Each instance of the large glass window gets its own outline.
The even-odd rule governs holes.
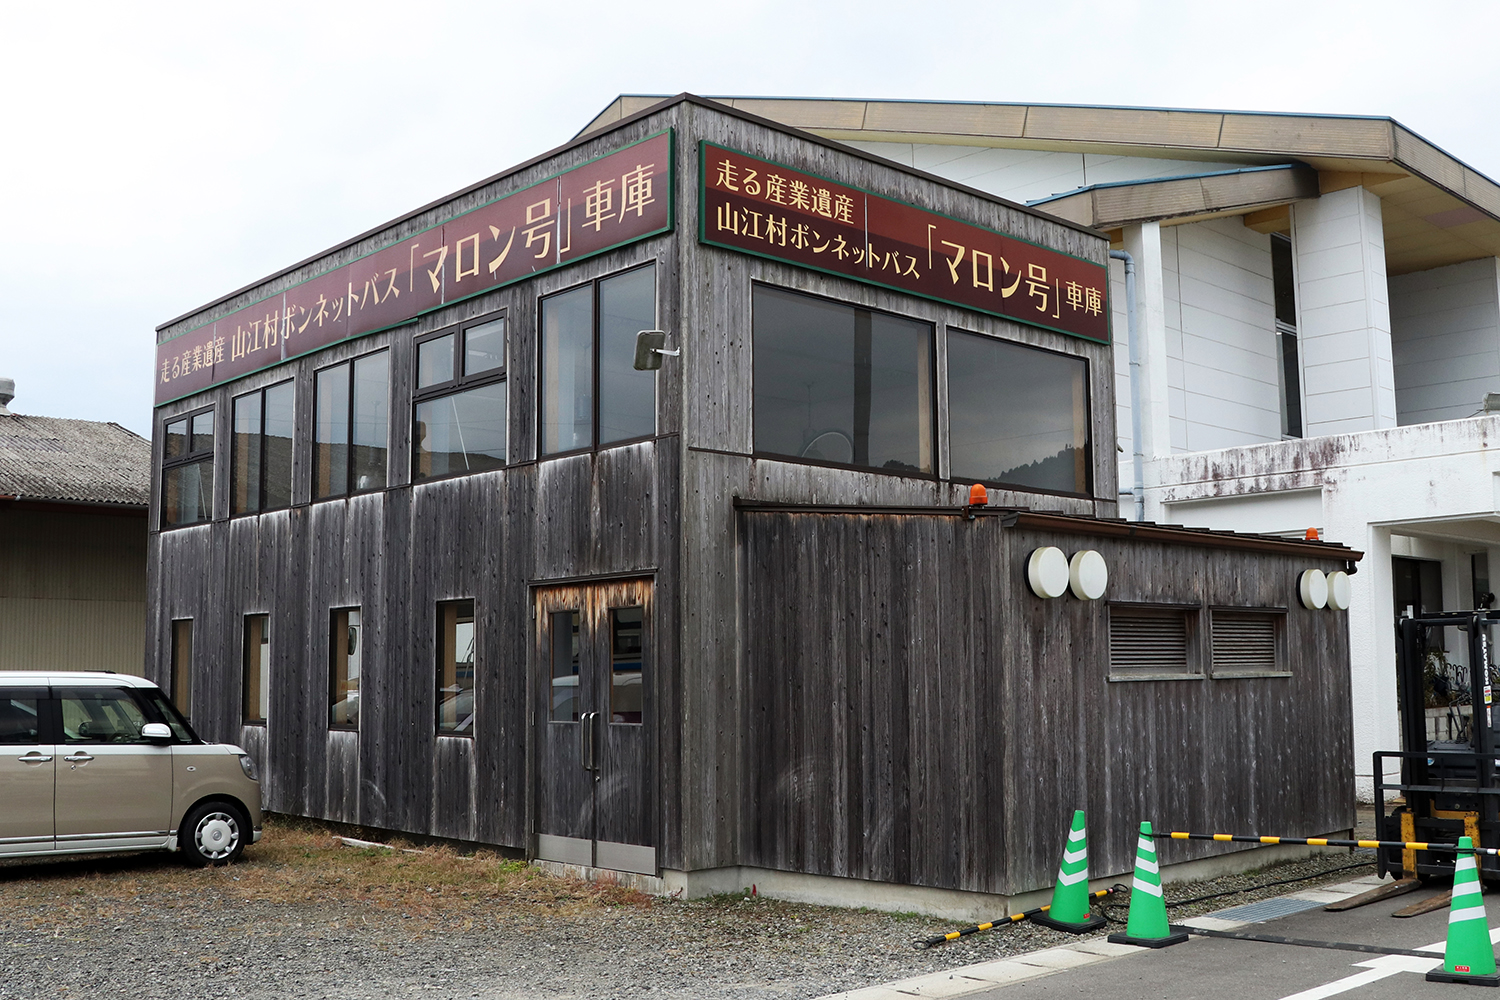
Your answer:
[[[206,522],[212,517],[213,495],[214,410],[210,407],[166,422],[164,429],[162,488],[162,523],[165,528]]]
[[[437,732],[446,735],[472,735],[474,714],[475,642],[474,602],[470,600],[442,602],[438,604],[437,636]]]
[[[295,419],[294,406],[294,382],[288,381],[234,399],[232,418],[231,514],[241,514],[287,507],[291,504],[292,474],[292,436]]]
[[[948,357],[950,466],[952,479],[1063,493],[1088,493],[1089,485],[1087,366],[1086,360],[978,335],[948,331]]]
[[[189,619],[175,620],[171,623],[171,695],[173,704],[185,718],[191,718],[193,621]]]
[[[359,608],[333,609],[330,616],[329,673],[330,706],[329,713],[329,728],[342,729],[357,729],[359,718],[362,647],[361,613]]]
[[[389,352],[381,351],[316,372],[315,383],[314,476],[313,497],[319,499],[384,488],[387,482],[389,382]]]
[[[506,463],[507,447],[506,319],[500,316],[432,335],[417,342],[412,465],[413,481],[458,474],[482,472],[502,467]]]
[[[244,617],[243,658],[243,721],[248,724],[264,724],[267,720],[269,707],[270,653],[269,616],[265,614],[253,614]]]
[[[655,373],[633,368],[636,334],[656,328],[656,285],[654,264],[603,279],[541,300],[541,452],[554,454],[646,437],[655,433]]]
[[[753,290],[754,442],[755,452],[799,459],[919,474],[933,474],[933,333],[930,325],[795,293],[759,286]]]

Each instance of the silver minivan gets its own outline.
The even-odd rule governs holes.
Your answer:
[[[157,686],[141,678],[109,673],[53,673],[0,671],[0,857],[79,854],[159,849],[180,851],[191,865],[225,864],[238,858],[247,844],[260,840],[262,826],[260,787],[254,761],[238,747],[203,742]]]

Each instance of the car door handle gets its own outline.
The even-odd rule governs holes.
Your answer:
[[[86,763],[96,758],[86,753],[80,752],[68,755],[62,759],[70,763]]]
[[[43,755],[36,751],[33,751],[18,758],[18,760],[24,763],[34,764],[41,763],[50,762],[54,759],[52,755]]]

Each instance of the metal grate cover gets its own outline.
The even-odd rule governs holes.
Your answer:
[[[1287,897],[1280,897],[1242,905],[1211,913],[1206,915],[1218,919],[1257,923],[1270,920],[1323,906],[1325,902]]]

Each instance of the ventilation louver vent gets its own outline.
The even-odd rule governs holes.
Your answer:
[[[1110,668],[1113,675],[1182,674],[1191,672],[1188,644],[1188,612],[1112,608],[1110,618]]]
[[[1212,668],[1215,673],[1274,672],[1279,670],[1277,651],[1277,624],[1279,616],[1267,614],[1254,614],[1215,612],[1212,623]]]

